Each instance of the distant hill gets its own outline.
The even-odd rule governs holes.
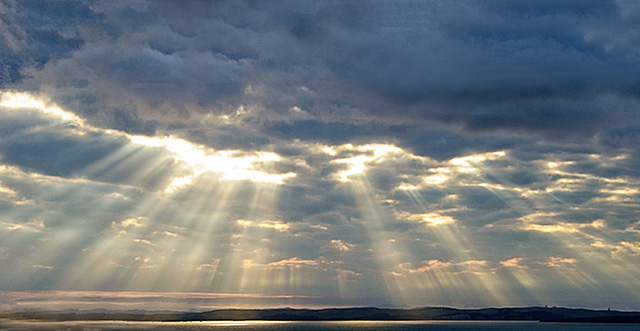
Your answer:
[[[91,311],[87,312],[74,311],[70,312],[17,312],[0,314],[0,318],[11,319],[29,319],[53,321],[92,320],[153,321],[209,321],[232,320],[311,321],[369,320],[514,320],[568,322],[601,322],[640,323],[640,312],[630,312],[603,310],[578,309],[555,307],[551,308],[541,307],[466,309],[459,309],[443,307],[432,307],[412,309],[387,309],[366,307],[363,308],[303,309],[282,308],[278,309],[225,309],[193,313],[152,313],[141,311],[124,313],[120,312]]]

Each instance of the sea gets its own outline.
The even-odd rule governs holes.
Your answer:
[[[344,321],[316,322],[298,321],[290,322],[268,321],[226,321],[204,322],[133,322],[111,321],[89,321],[55,322],[0,320],[0,330],[5,331],[48,330],[83,331],[112,331],[133,330],[164,331],[201,331],[224,330],[271,331],[275,330],[294,331],[313,331],[317,330],[340,331],[354,330],[365,331],[403,331],[426,330],[434,331],[485,330],[550,331],[577,331],[602,330],[621,331],[640,330],[640,324],[579,323],[550,323],[511,321]]]

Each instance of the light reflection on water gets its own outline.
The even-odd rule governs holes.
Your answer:
[[[372,331],[392,330],[399,331],[427,330],[433,331],[484,330],[553,331],[602,330],[621,331],[640,330],[640,325],[636,324],[545,323],[514,321],[339,321],[317,322],[281,321],[218,321],[196,322],[136,322],[114,321],[79,321],[57,322],[25,321],[16,321],[0,320],[0,331],[18,331],[35,330],[50,331],[55,330],[78,331],[106,331],[139,330],[164,331],[190,331],[235,330],[262,331],[283,330],[287,331],[314,330],[344,331],[349,330]]]

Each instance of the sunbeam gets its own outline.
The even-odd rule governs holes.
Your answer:
[[[48,286],[68,290],[89,289],[122,290],[138,289],[150,291],[160,284],[165,290],[178,291],[228,290],[233,289],[218,285],[219,266],[225,266],[227,274],[235,281],[242,265],[233,258],[219,253],[219,248],[229,244],[232,239],[217,234],[218,230],[228,231],[239,218],[255,220],[257,228],[286,229],[286,224],[276,222],[277,186],[296,174],[291,172],[281,174],[264,172],[257,167],[280,161],[280,157],[272,152],[242,153],[235,151],[216,151],[173,137],[157,138],[131,135],[111,130],[101,131],[78,117],[54,105],[50,105],[28,94],[7,92],[2,94],[0,105],[15,112],[36,110],[58,121],[74,124],[80,132],[93,132],[113,140],[116,147],[111,154],[102,156],[81,170],[85,179],[67,179],[19,173],[23,177],[35,177],[56,197],[63,197],[81,204],[94,190],[81,185],[90,183],[107,191],[113,186],[112,199],[101,202],[87,201],[87,205],[96,205],[91,213],[79,213],[76,219],[63,221],[52,218],[46,210],[32,217],[41,220],[33,224],[33,233],[43,237],[43,243],[33,249],[53,253],[32,259],[29,267],[15,269],[16,273],[28,274],[31,267],[51,273],[55,271],[61,276]],[[78,251],[71,262],[62,270],[60,260],[69,257],[55,254],[72,248]],[[248,202],[243,192],[237,191],[238,181],[254,190],[252,199]],[[45,236],[40,229],[53,225],[59,223],[57,232]],[[11,224],[8,229],[23,230],[30,223]],[[240,285],[234,290],[244,291],[245,278],[241,277]],[[245,250],[250,242],[241,242],[240,250]],[[119,184],[126,185],[128,192],[122,193]],[[4,217],[14,218],[19,216],[5,213]],[[2,192],[15,193],[7,187]],[[263,284],[262,291],[272,284]],[[92,180],[112,182],[103,184]],[[245,203],[250,207],[243,210]]]
[[[388,222],[392,221],[392,214],[383,207],[369,181],[366,174],[368,166],[372,163],[381,162],[389,154],[396,154],[402,152],[399,148],[389,145],[370,145],[354,147],[350,145],[340,147],[345,152],[350,153],[354,152],[363,154],[337,159],[334,163],[347,165],[347,169],[340,171],[337,175],[339,180],[349,184],[359,210],[362,225],[366,232],[372,254],[377,264],[378,277],[384,282],[387,296],[396,304],[406,306],[410,304],[407,298],[407,288],[394,277],[393,268],[405,259],[404,253],[405,249],[402,243],[396,240],[390,231]],[[329,152],[335,153],[335,149]]]
[[[553,1],[515,2],[452,1],[276,2],[265,6],[243,1],[218,1],[0,0],[0,266],[0,293],[13,293],[7,300],[0,294],[0,312],[20,310],[22,290],[31,310],[56,305],[100,308],[100,302],[123,309],[177,308],[195,311],[213,307],[408,307],[563,306],[627,310],[640,308],[640,146],[640,120],[638,33],[640,3],[629,1],[585,1],[568,4]],[[43,290],[41,306],[33,297]]]
[[[582,291],[596,294],[612,303],[632,301],[640,295],[640,227],[637,215],[640,182],[616,168],[630,160],[624,152],[613,156],[558,153],[539,160],[521,161],[512,149],[472,153],[439,160],[417,154],[391,143],[323,144],[297,142],[293,145],[246,149],[192,143],[182,135],[139,135],[113,129],[104,129],[33,94],[5,92],[0,97],[0,115],[8,133],[0,144],[0,258],[2,277],[15,280],[7,290],[59,290],[72,296],[79,291],[137,296],[160,291],[177,302],[170,293],[213,293],[214,302],[198,303],[198,307],[269,306],[268,300],[289,306],[332,305],[382,302],[389,306],[414,307],[423,305],[494,306],[579,303]],[[11,146],[20,142],[28,153],[16,153]],[[531,174],[521,179],[522,168]],[[599,168],[613,169],[599,174]]]

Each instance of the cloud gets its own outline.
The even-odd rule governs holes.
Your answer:
[[[353,244],[351,244],[339,239],[335,239],[331,240],[328,246],[341,252],[347,252],[354,248],[356,246]]]
[[[82,119],[53,105],[47,106],[43,102],[25,94],[4,92],[2,104],[6,110],[3,114],[8,120],[5,124],[12,134],[0,144],[0,148],[5,162],[50,175],[69,177],[83,173],[90,178],[111,182],[133,182],[151,189],[157,189],[164,185],[166,193],[173,193],[188,184],[201,174],[207,172],[222,173],[222,180],[251,180],[259,182],[281,183],[286,179],[296,175],[292,172],[281,174],[267,172],[257,169],[261,165],[269,165],[280,160],[280,156],[271,152],[261,152],[249,153],[231,150],[217,151],[169,136],[161,137],[152,137],[131,135],[121,132],[99,129],[88,124]],[[42,122],[38,125],[23,117],[25,113],[42,118]],[[150,172],[144,165],[154,166]],[[59,125],[65,126],[61,131]],[[130,162],[122,162],[124,158]]]
[[[33,265],[32,267],[37,269],[41,269],[48,270],[54,269],[54,267],[45,265]]]
[[[404,213],[396,216],[400,219],[405,219],[411,221],[422,223],[430,227],[435,227],[443,225],[456,223],[452,217],[435,213],[415,214]]]
[[[289,224],[276,221],[264,221],[256,223],[252,221],[246,220],[241,220],[241,219],[236,221],[237,224],[245,228],[252,227],[262,228],[269,229],[273,229],[282,232],[286,231],[290,228]]]
[[[628,303],[637,302],[636,270],[639,196],[638,101],[638,5],[630,1],[513,3],[501,1],[439,2],[435,1],[297,2],[140,1],[3,1],[0,8],[0,115],[0,279],[8,280],[4,288],[123,290],[261,293],[320,295],[329,303],[409,305],[441,304],[520,304],[509,300],[518,294],[539,298],[583,298],[587,305],[598,305],[583,286],[602,289]],[[540,283],[564,292],[544,292]]]
[[[605,226],[602,221],[595,221],[589,224],[569,224],[565,223],[555,224],[529,224],[524,227],[525,231],[526,230],[545,232],[566,232],[573,233],[578,232],[579,228],[589,227],[598,228]]]
[[[141,227],[144,226],[141,224],[145,221],[145,217],[138,217],[136,218],[129,218],[118,223],[114,222],[112,223],[112,227],[117,228]]]
[[[293,267],[298,268],[304,266],[312,266],[310,267],[319,266],[320,262],[313,260],[307,260],[301,259],[297,257],[292,258],[273,262],[268,263],[263,267],[272,268]],[[245,268],[250,268],[256,266],[254,262],[250,260],[244,260],[243,264]]]
[[[576,259],[572,258],[554,257],[550,257],[548,262],[546,262],[546,265],[550,267],[557,268],[571,268],[577,261]]]
[[[525,131],[551,138],[592,135],[635,125],[637,121],[623,109],[637,106],[635,73],[637,69],[637,35],[627,30],[637,14],[632,5],[612,2],[564,5],[546,3],[526,5],[474,2],[444,5],[432,2],[371,2],[356,4],[333,2],[314,6],[276,2],[267,9],[255,4],[195,2],[185,7],[171,2],[141,2],[136,4],[68,1],[38,8],[15,2],[5,8],[6,12],[24,12],[30,14],[11,16],[13,31],[4,32],[6,42],[12,41],[14,58],[27,59],[26,54],[44,53],[39,66],[33,66],[35,60],[13,63],[11,69],[29,76],[23,84],[35,89],[42,86],[59,101],[89,119],[92,123],[133,133],[152,133],[177,121],[193,126],[208,114],[232,115],[239,109],[251,109],[247,124],[270,122],[280,130],[286,128],[291,109],[299,109],[315,120],[295,124],[297,128],[338,119],[352,123],[333,124],[344,129],[371,119],[416,128],[416,122],[458,125],[472,131]],[[14,46],[37,37],[45,51]],[[45,26],[52,36],[38,38],[34,24],[36,10],[41,20],[35,26]],[[308,133],[297,130],[297,137],[308,137]],[[68,13],[74,19],[60,19]],[[344,131],[341,135],[360,135]]]
[[[621,256],[623,256],[627,254],[632,255],[636,255],[640,254],[640,242],[636,241],[622,241],[614,244],[610,244],[606,243],[601,240],[598,240],[591,244],[592,248],[593,247],[601,249],[605,249],[610,251]]]
[[[521,264],[524,259],[525,258],[519,257],[515,257],[517,258],[512,258],[504,261],[500,261],[500,264],[504,266],[504,267],[515,268],[528,268],[525,266],[521,265]]]
[[[12,231],[22,231],[41,232],[45,227],[44,223],[40,220],[34,220],[24,223],[3,223],[4,226],[5,224],[5,230]]]
[[[0,83],[0,87],[14,84],[24,78],[23,68],[30,66],[41,66],[52,60],[67,56],[73,51],[82,46],[83,41],[75,29],[91,19],[96,19],[97,15],[88,8],[80,1],[67,0],[53,3],[42,1],[23,2],[17,1],[7,1],[0,5],[0,42],[7,47],[3,47],[1,64],[2,72]]]
[[[487,261],[481,260],[472,260],[460,262],[445,262],[435,259],[431,260],[423,261],[419,267],[413,269],[410,264],[405,263],[398,266],[400,271],[393,271],[394,276],[403,276],[403,275],[420,273],[433,272],[448,274],[453,274],[466,273],[483,275],[488,272],[484,269],[487,265]]]

